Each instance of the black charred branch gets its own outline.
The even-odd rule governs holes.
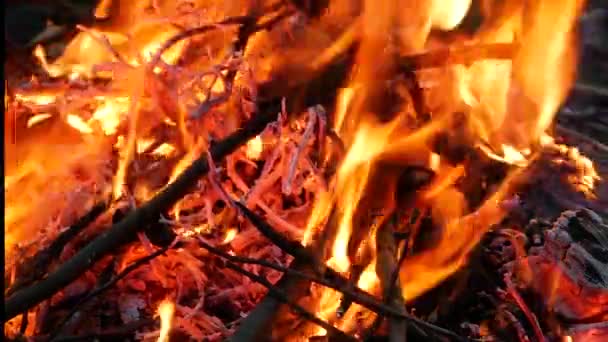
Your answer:
[[[392,230],[393,226],[389,221],[381,225],[376,234],[376,250],[378,251],[376,268],[382,289],[384,302],[397,310],[405,313],[405,304],[398,281],[392,277],[399,269],[397,247]],[[388,337],[390,342],[402,342],[406,340],[406,321],[396,317],[391,317],[389,320],[389,335]]]

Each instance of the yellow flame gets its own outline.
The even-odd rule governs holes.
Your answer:
[[[123,120],[124,115],[127,113],[129,106],[129,99],[126,97],[120,97],[110,98],[102,97],[98,99],[101,103],[94,112],[91,119],[100,123],[102,129],[106,135],[112,135],[116,133],[118,127]]]
[[[173,154],[176,150],[175,146],[171,144],[167,143],[163,143],[155,149],[152,153],[154,155],[167,157]]]
[[[231,242],[236,236],[238,232],[239,231],[235,228],[229,228],[226,232],[226,234],[222,242],[222,244],[227,244]]]
[[[444,0],[438,1],[433,1],[431,19],[432,27],[446,31],[454,29],[464,18],[468,11],[471,4],[472,0]]]
[[[31,95],[17,93],[16,95],[15,93],[15,99],[20,101],[32,103],[38,105],[47,105],[55,103],[56,101],[57,96],[53,94],[29,94]]]
[[[429,169],[430,169],[437,172],[441,164],[441,159],[439,154],[435,153],[431,153],[429,157]]]
[[[93,129],[79,116],[75,114],[68,114],[66,118],[66,122],[72,127],[84,134],[89,134],[93,133]]]
[[[138,154],[144,153],[155,141],[155,139],[151,138],[138,138],[136,142],[136,150]]]
[[[28,119],[27,123],[27,127],[29,128],[37,124],[46,120],[51,117],[52,117],[52,115],[47,113],[42,113],[33,116]]]
[[[530,149],[525,149],[521,151],[518,150],[512,146],[503,144],[502,146],[502,156],[495,153],[488,147],[484,145],[479,145],[480,149],[489,157],[495,160],[503,162],[509,164],[518,166],[523,167],[527,166],[528,162],[528,158],[531,153]]]
[[[166,299],[160,303],[158,308],[157,313],[160,317],[161,321],[160,335],[157,341],[160,342],[169,342],[169,335],[172,328],[175,309],[175,305],[171,300]]]
[[[260,136],[258,135],[247,142],[246,149],[246,156],[250,159],[254,160],[258,160],[260,158],[264,148],[262,140]]]

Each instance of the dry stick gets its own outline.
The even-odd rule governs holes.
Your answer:
[[[351,298],[354,302],[382,315],[408,320],[426,327],[430,330],[441,333],[461,341],[465,339],[450,331],[421,320],[420,319],[398,311],[391,307],[377,301],[373,296],[357,287],[350,286],[348,280],[339,275],[332,281],[307,273],[298,271],[291,267],[287,267],[268,261],[241,256],[231,255],[200,240],[200,245],[212,253],[222,257],[232,262],[241,263],[253,264],[271,268],[281,272],[314,282],[343,293]]]
[[[393,271],[391,275],[389,283],[391,287],[389,291],[390,292],[396,291],[394,290],[398,288],[398,281],[399,272],[401,268],[403,263],[413,248],[413,243],[417,236],[421,222],[424,216],[426,211],[424,211],[419,213],[416,219],[412,226],[408,239],[405,243],[402,251],[397,262],[397,267]],[[380,326],[382,320],[379,316],[372,325],[368,332],[368,334],[364,340],[369,340]],[[428,336],[416,325],[412,323],[412,328],[418,333],[422,336]]]
[[[197,35],[205,33],[211,30],[216,29],[222,26],[241,25],[247,24],[252,19],[248,16],[237,16],[235,17],[229,17],[220,22],[211,24],[204,25],[191,29],[183,31],[175,35],[166,41],[164,43],[159,49],[149,64],[149,70],[154,70],[160,61],[163,53],[176,44],[181,41]]]
[[[305,130],[293,156],[290,162],[287,176],[282,184],[282,189],[284,194],[290,195],[292,191],[292,184],[293,178],[303,150],[308,145],[309,141],[312,136],[313,132],[317,119],[318,114],[316,113],[316,109],[310,108],[308,111],[309,119]]]
[[[129,242],[134,238],[135,234],[149,223],[158,220],[161,213],[167,210],[194,187],[200,178],[207,173],[209,169],[205,154],[196,160],[169,185],[141,207],[133,211],[122,220],[105,231],[44,279],[29,287],[16,292],[5,301],[5,321],[31,308],[52,295],[76,279],[102,257],[111,251]],[[243,128],[236,131],[210,148],[211,154],[214,160],[220,160],[263,131],[267,124],[273,121],[280,110],[280,104],[273,102],[269,102],[264,110],[247,122]]]
[[[308,262],[315,262],[311,256],[302,245],[298,242],[290,240],[278,232],[260,217],[249,209],[242,203],[233,201],[233,205],[248,219],[261,234],[282,250],[300,260]]]
[[[6,295],[10,295],[16,291],[33,282],[41,278],[46,272],[53,259],[58,258],[64,248],[67,244],[101,215],[108,207],[108,202],[104,201],[93,206],[86,214],[81,217],[67,229],[61,233],[47,248],[37,253],[31,258],[27,259],[20,267],[25,276],[17,280],[7,291]]]
[[[329,267],[324,267],[324,278],[318,277],[306,276],[306,278],[318,283],[336,290],[348,296],[354,302],[382,315],[409,320],[431,330],[453,338],[459,341],[466,341],[466,339],[458,335],[453,332],[427,322],[379,302],[372,296],[358,287],[350,285],[350,281]],[[279,247],[296,258],[296,262],[315,262],[313,255],[299,243],[289,240],[276,231],[260,217],[238,202],[233,202],[238,206],[240,210],[263,235],[273,242],[277,241]],[[242,262],[246,262],[262,265],[262,262],[269,267],[297,276],[297,273],[278,265],[254,259],[239,257]],[[238,261],[234,257],[224,253],[222,256],[233,261]],[[282,248],[281,245],[286,246],[286,250]]]
[[[133,262],[118,274],[102,285],[93,290],[86,296],[79,301],[72,309],[51,335],[50,337],[51,341],[55,341],[54,337],[58,334],[70,319],[80,308],[82,306],[89,301],[109,289],[119,281],[127,276],[128,274],[166,252],[173,244],[170,246],[166,246],[146,256],[140,258]]]
[[[376,268],[383,292],[384,302],[393,307],[401,312],[405,312],[405,303],[398,282],[392,278],[398,267],[397,254],[397,247],[394,238],[391,220],[386,220],[378,229],[376,233],[376,241],[377,259]],[[392,316],[389,320],[389,342],[406,341],[406,321]]]
[[[359,264],[354,264],[350,266],[348,278],[350,287],[354,288],[361,276],[364,270],[363,265]],[[352,305],[352,299],[347,296],[340,296],[340,303],[338,307],[335,311],[337,318],[342,319],[348,311]]]
[[[348,335],[342,331],[336,328],[327,322],[317,317],[299,305],[290,301],[288,295],[271,283],[265,278],[248,271],[230,262],[226,262],[226,267],[244,275],[267,288],[270,295],[290,307],[295,312],[304,318],[314,323],[328,331],[332,335],[340,338],[340,340],[347,341],[356,341],[356,339]]]

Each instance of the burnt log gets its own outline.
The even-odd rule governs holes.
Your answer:
[[[544,244],[530,248],[528,255],[515,260],[505,265],[510,277],[519,288],[535,294],[539,301],[544,315],[551,315],[564,325],[570,325],[597,322],[605,322],[608,318],[608,226],[599,215],[588,209],[582,209],[574,211],[566,211],[553,223],[552,227],[544,232]]]

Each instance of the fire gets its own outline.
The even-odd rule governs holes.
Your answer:
[[[47,113],[43,113],[41,114],[37,114],[29,118],[27,122],[27,127],[30,128],[35,125],[46,120],[47,119],[52,117],[52,115]]]
[[[21,101],[28,102],[39,105],[47,105],[52,104],[56,102],[56,95],[54,94],[16,94],[15,97],[16,99]]]
[[[79,116],[75,114],[68,114],[67,117],[67,123],[75,129],[79,131],[84,134],[89,134],[93,133],[93,129]]]
[[[485,146],[481,145],[479,146],[484,152],[489,157],[495,160],[501,161],[509,164],[516,165],[521,167],[525,167],[528,163],[528,157],[531,152],[530,149],[526,149],[523,151],[519,151],[512,146],[502,144],[502,155],[496,154],[489,148]]]
[[[173,323],[173,319],[175,311],[175,305],[172,301],[168,300],[163,300],[159,305],[157,312],[161,320],[161,324],[160,333],[159,337],[157,341],[160,342],[169,342],[169,335],[171,331]]]
[[[432,27],[443,30],[452,30],[460,23],[467,13],[471,4],[472,0],[450,0],[446,1],[432,1],[432,7],[430,20],[432,24]]]
[[[238,234],[238,230],[235,228],[231,228],[227,230],[224,238],[222,242],[222,244],[227,244],[231,242],[236,236]]]
[[[467,177],[463,167],[442,167],[439,156],[428,147],[430,138],[451,123],[450,114],[438,115],[420,131],[405,130],[399,116],[383,124],[374,118],[384,115],[371,105],[383,86],[376,81],[391,72],[390,59],[384,47],[390,45],[381,32],[388,32],[393,9],[390,2],[364,2],[363,35],[358,54],[358,68],[351,82],[340,94],[337,105],[335,127],[349,147],[337,173],[335,188],[331,194],[321,194],[318,198],[308,223],[303,243],[310,244],[316,229],[326,224],[337,224],[336,233],[327,265],[343,273],[349,273],[353,255],[349,255],[349,245],[353,230],[353,221],[370,176],[370,169],[383,159],[407,161],[426,165],[438,173],[437,179],[422,196],[423,200],[436,207],[433,216],[443,228],[442,240],[435,247],[415,257],[406,259],[401,274],[403,297],[410,301],[435,286],[462,266],[469,252],[484,233],[505,214],[499,203],[508,197],[511,185],[523,171],[514,171],[498,191],[474,212],[467,214],[465,196],[451,186],[460,178]],[[583,1],[562,0],[554,2],[540,1],[533,5],[514,4],[502,7],[504,20],[498,23],[491,19],[482,25],[476,36],[456,44],[464,45],[477,41],[489,43],[517,42],[513,61],[482,61],[448,70],[446,87],[454,87],[448,93],[444,87],[436,90],[437,100],[454,111],[463,110],[467,112],[471,138],[490,158],[524,168],[529,163],[533,149],[547,129],[571,85],[574,67],[573,28]],[[407,18],[421,18],[419,26],[414,20],[402,36],[407,52],[416,53],[436,44],[431,29],[452,30],[461,22],[471,5],[471,1],[422,1],[419,5],[406,8]],[[431,69],[427,77],[435,79],[443,77]],[[331,311],[333,306],[329,304],[319,312]],[[332,223],[330,215],[339,214],[339,219]],[[384,61],[386,68],[376,67]],[[589,183],[593,176],[583,177]],[[431,101],[436,99],[432,88]],[[557,22],[559,29],[551,29]]]
[[[93,114],[91,120],[97,121],[101,126],[101,128],[106,135],[112,135],[116,133],[118,127],[123,120],[123,116],[127,113],[129,105],[129,99],[125,97],[107,98],[101,96],[98,100],[101,102]]]
[[[247,142],[246,148],[246,154],[248,158],[254,160],[258,160],[260,157],[264,149],[263,142],[260,136],[259,135]]]
[[[340,35],[323,37],[327,42],[316,44],[316,30],[303,42],[294,43],[296,54],[322,56],[306,61],[315,72],[356,41],[355,66],[339,91],[329,125],[346,148],[327,186],[316,191],[300,243],[316,252],[322,263],[348,278],[353,276],[358,287],[378,297],[381,293],[375,246],[376,230],[389,215],[402,208],[396,192],[411,192],[408,204],[428,212],[439,236],[432,246],[407,257],[398,270],[401,295],[409,302],[428,292],[463,266],[482,236],[506,215],[505,203],[541,148],[557,149],[565,159],[575,161],[578,173],[569,181],[590,198],[600,178],[591,161],[574,148],[558,144],[547,134],[556,112],[572,86],[575,70],[575,25],[583,5],[583,0],[560,0],[488,2],[481,8],[483,21],[473,34],[458,28],[476,2],[471,0],[361,1],[361,13],[345,22]],[[235,125],[233,118],[246,107],[229,97],[220,110],[197,115],[200,104],[234,88],[246,93],[261,83],[257,74],[246,84],[243,70],[256,64],[256,60],[238,67],[234,85],[225,82],[234,61],[249,58],[248,50],[226,63],[227,68],[209,68],[218,61],[211,54],[226,53],[230,28],[218,27],[218,34],[203,42],[210,47],[202,62],[181,63],[191,51],[187,48],[194,40],[184,39],[163,52],[158,63],[151,65],[167,40],[184,30],[167,18],[179,17],[179,11],[163,3],[152,11],[142,2],[103,0],[97,6],[94,16],[110,20],[90,28],[81,27],[60,56],[52,61],[43,46],[36,46],[33,53],[50,78],[66,80],[66,86],[5,94],[5,110],[12,99],[23,104],[33,112],[26,120],[28,139],[8,148],[5,184],[7,250],[53,218],[58,226],[62,223],[61,206],[81,202],[78,195],[85,186],[73,179],[76,172],[90,188],[91,197],[103,197],[110,191],[115,201],[128,198],[139,205],[175,181],[181,172]],[[508,176],[475,204],[460,182],[480,175],[468,173],[469,158],[453,157],[436,145],[447,136],[449,146],[484,155],[509,167]],[[484,59],[460,65],[439,65],[423,70],[406,70],[398,58],[435,51],[456,51],[474,45],[488,45],[502,42],[512,50],[512,58],[503,60]],[[313,286],[315,315],[360,338],[358,328],[370,326],[375,314],[354,303],[338,318],[339,292]],[[428,169],[430,181],[419,189],[397,189],[400,174],[389,169],[403,165]],[[259,134],[247,142],[239,156],[255,166],[269,154],[271,143]],[[167,161],[166,176],[153,185],[137,177],[140,158]],[[162,325],[158,341],[168,341],[175,313],[175,303],[166,299],[157,306]],[[195,199],[204,204],[207,223],[191,225],[182,238],[209,232],[214,226],[214,199]],[[388,214],[377,224],[366,221],[365,214],[379,207]],[[94,85],[86,92],[71,94],[66,89],[81,81]],[[220,243],[233,243],[240,230],[230,225]],[[182,224],[179,212],[183,203],[179,202],[168,211],[178,226]],[[423,112],[418,112],[412,78],[421,92]],[[353,11],[347,1],[335,1],[337,13]],[[318,26],[334,26],[330,10]],[[154,131],[168,125],[177,138]],[[95,171],[108,160],[115,162],[111,170]],[[253,40],[271,39],[273,32],[254,35]],[[36,130],[48,124],[53,130],[38,135]],[[308,162],[311,173],[318,167],[312,157]],[[43,208],[31,218],[31,206]],[[279,144],[283,154],[292,147]],[[271,202],[269,212],[281,206]],[[194,192],[203,193],[202,181]],[[316,336],[328,333],[319,327]],[[40,198],[38,194],[62,194]],[[118,18],[111,17],[118,6]]]

